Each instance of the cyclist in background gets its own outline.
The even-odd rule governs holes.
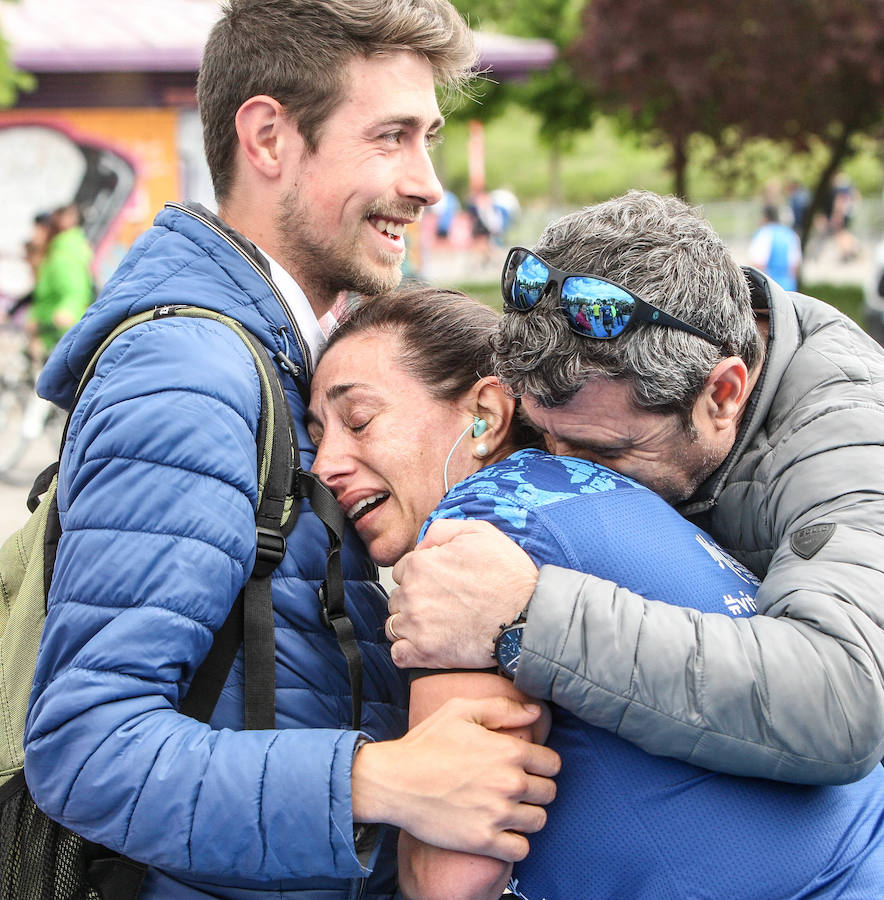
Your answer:
[[[56,209],[50,216],[51,234],[45,253],[36,270],[32,301],[29,311],[28,325],[30,354],[35,361],[42,362],[69,328],[78,321],[95,296],[95,286],[91,268],[93,251],[83,230],[80,209],[73,203]]]
[[[80,211],[74,203],[34,218],[32,234],[23,249],[33,272],[34,282],[32,290],[0,315],[0,323],[8,322],[20,310],[26,310],[22,348],[25,358],[18,366],[10,365],[2,372],[2,393],[0,397],[0,477],[5,481],[28,481],[30,476],[19,471],[20,464],[27,462],[31,446],[45,431],[54,409],[52,403],[38,396],[34,390],[35,379],[50,354],[65,332],[78,321],[95,296],[95,288],[91,268],[93,252],[81,225]]]

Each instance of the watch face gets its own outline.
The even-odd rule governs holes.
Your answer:
[[[521,652],[523,625],[522,623],[506,628],[498,637],[495,650],[495,654],[500,667],[511,677],[515,677]]]

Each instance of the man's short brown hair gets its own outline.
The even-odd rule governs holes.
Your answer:
[[[321,126],[341,101],[349,59],[404,49],[414,51],[429,60],[437,83],[454,90],[467,81],[477,56],[472,34],[449,0],[229,0],[208,38],[198,79],[198,99],[203,128],[205,150],[217,201],[222,202],[230,192],[237,141],[235,113],[250,96],[268,95],[279,101],[295,121],[308,149],[315,151]]]

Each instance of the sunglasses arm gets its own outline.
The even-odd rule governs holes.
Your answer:
[[[674,317],[644,301],[639,301],[632,315],[636,320],[663,325],[681,330],[699,337],[720,348],[720,343],[706,332],[679,319]]]

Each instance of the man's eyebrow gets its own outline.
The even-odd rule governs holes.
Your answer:
[[[395,116],[395,115],[375,123],[374,127],[378,129],[388,128],[392,126],[401,126],[406,128],[419,130],[425,126],[426,120],[420,117],[412,115]],[[426,126],[428,131],[435,131],[441,129],[445,123],[444,117],[440,116],[433,120]]]
[[[632,441],[625,441],[606,443],[590,440],[578,440],[571,441],[573,446],[583,449],[604,454],[619,453],[631,449],[634,445]]]
[[[608,442],[599,441],[592,438],[585,438],[578,436],[572,436],[565,434],[559,434],[560,439],[576,448],[602,453],[620,452],[630,449],[634,446],[634,441],[627,439],[623,439],[618,441]]]

